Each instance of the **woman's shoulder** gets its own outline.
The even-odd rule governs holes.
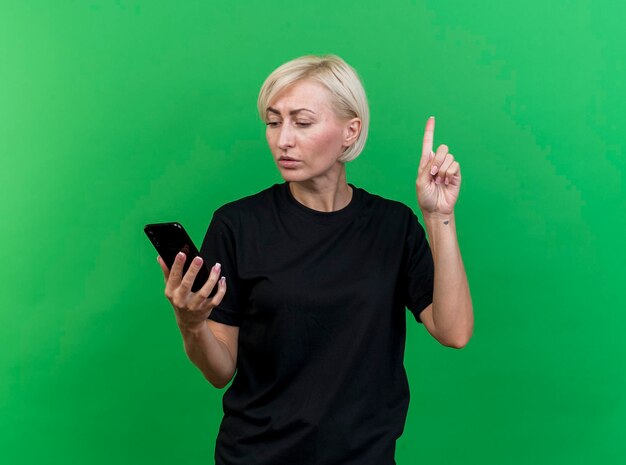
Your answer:
[[[406,216],[414,215],[413,210],[403,202],[372,193],[362,188],[358,188],[361,194],[362,203],[366,210],[374,211],[380,214],[395,216],[399,215]]]
[[[257,214],[267,208],[280,186],[280,184],[274,184],[274,185],[255,193],[227,203],[219,207],[214,213],[214,217],[226,220],[234,221],[252,214]]]

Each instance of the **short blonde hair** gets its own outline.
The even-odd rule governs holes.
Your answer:
[[[361,128],[357,140],[347,148],[339,160],[344,163],[355,159],[362,151],[367,140],[369,121],[369,108],[364,88],[355,70],[337,55],[309,55],[294,59],[280,66],[269,75],[263,84],[260,91],[257,104],[260,117],[265,120],[268,107],[274,98],[283,90],[301,80],[310,79],[324,86],[331,95],[331,104],[338,117],[348,119],[358,117],[361,121]]]

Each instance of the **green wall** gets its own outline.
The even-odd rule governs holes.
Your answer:
[[[199,245],[215,207],[281,181],[268,152],[255,106],[258,89],[267,73],[286,60],[308,53],[337,53],[360,71],[371,102],[372,120],[367,150],[348,169],[349,182],[416,208],[414,182],[425,119],[437,115],[436,144],[446,143],[461,163],[465,180],[457,209],[459,236],[474,299],[476,325],[473,340],[461,351],[443,348],[409,317],[406,364],[413,396],[404,435],[398,443],[397,464],[625,464],[626,403],[624,266],[626,262],[626,196],[624,192],[625,63],[623,22],[626,6],[619,2],[563,1],[489,2],[431,1],[288,2],[38,1],[0,1],[1,294],[0,329],[0,463],[127,464],[211,463],[221,412],[221,395],[186,358],[171,308],[165,299],[156,254],[142,232],[145,222],[180,220]]]

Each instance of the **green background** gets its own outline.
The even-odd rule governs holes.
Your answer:
[[[624,192],[625,62],[624,3],[603,1],[519,2],[402,1],[314,2],[0,1],[1,296],[0,329],[0,462],[5,463],[122,464],[212,463],[223,392],[211,387],[186,358],[153,249],[141,229],[147,222],[180,220],[199,245],[214,208],[281,181],[270,157],[254,104],[264,76],[281,63],[307,53],[338,53],[359,71],[369,96],[372,115],[369,141],[362,156],[348,167],[348,181],[375,193],[402,201],[416,209],[414,182],[424,124],[430,114],[437,116],[435,144],[446,143],[461,163],[464,179],[457,211],[459,238],[473,294],[476,322],[473,340],[461,351],[441,347],[410,315],[406,360],[412,396],[405,432],[397,447],[397,464],[625,464],[626,395],[624,290],[626,196]]]

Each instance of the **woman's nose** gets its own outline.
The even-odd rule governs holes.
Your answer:
[[[293,129],[290,124],[283,124],[280,129],[280,132],[278,141],[278,145],[280,149],[285,149],[291,147],[293,147],[294,143],[294,134]]]

